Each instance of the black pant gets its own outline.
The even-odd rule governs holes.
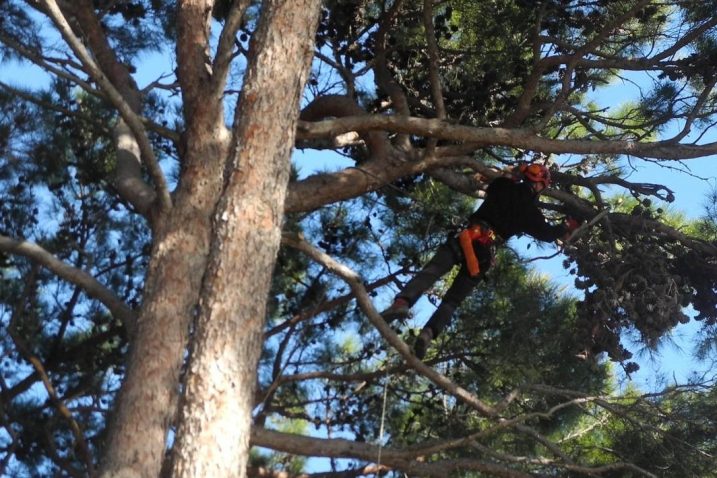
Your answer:
[[[397,297],[405,299],[411,306],[439,279],[456,265],[460,264],[460,269],[452,284],[444,296],[442,302],[429,320],[424,328],[430,328],[434,338],[438,336],[450,322],[454,311],[484,277],[485,272],[491,267],[493,259],[493,251],[491,247],[485,247],[474,243],[475,252],[479,262],[480,272],[476,277],[470,277],[466,267],[464,257],[457,238],[451,237],[437,249],[435,254],[431,259],[406,285]]]

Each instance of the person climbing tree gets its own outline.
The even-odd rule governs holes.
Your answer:
[[[427,347],[449,323],[455,310],[485,276],[494,261],[496,247],[515,235],[527,234],[540,241],[549,242],[568,237],[579,226],[579,222],[571,218],[560,224],[549,224],[537,204],[537,198],[551,183],[550,171],[543,164],[520,164],[514,169],[511,177],[498,177],[488,185],[483,203],[468,219],[466,228],[443,243],[432,258],[396,296],[391,306],[380,314],[388,322],[408,317],[410,309],[428,288],[457,264],[462,266],[440,304],[418,336],[414,345],[414,353],[420,359],[424,358]]]

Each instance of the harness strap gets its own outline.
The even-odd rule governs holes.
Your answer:
[[[466,229],[458,234],[459,242],[465,259],[468,272],[471,277],[477,276],[480,272],[480,266],[473,247],[470,229]]]
[[[480,272],[479,262],[475,254],[473,243],[474,241],[485,247],[489,247],[498,242],[499,237],[492,228],[485,223],[478,223],[468,227],[458,234],[458,239],[465,259],[468,272],[471,277],[477,276]]]

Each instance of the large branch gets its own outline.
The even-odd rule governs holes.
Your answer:
[[[118,164],[133,160],[136,155],[134,150],[135,145],[155,184],[155,189],[161,210],[165,210],[171,208],[171,200],[165,177],[160,168],[142,121],[130,102],[135,102],[131,99],[127,99],[106,74],[73,31],[63,13],[54,0],[44,0],[43,4],[48,15],[52,20],[65,41],[82,63],[88,73],[104,92],[111,103],[118,111],[129,131],[124,131],[121,124],[117,131],[118,147]],[[149,213],[146,195],[141,193],[139,197],[127,197],[139,211],[145,214]],[[132,187],[137,188],[138,177],[138,164],[121,170],[119,175],[128,174],[133,175]],[[80,6],[78,11],[87,13],[86,7]],[[88,15],[85,20],[95,15]],[[134,188],[130,194],[137,192]],[[104,49],[100,48],[103,52],[108,53]]]
[[[217,55],[213,64],[210,58],[210,38],[212,20],[211,13],[214,2],[210,0],[182,0],[177,3],[177,76],[181,88],[183,115],[185,119],[186,128],[183,134],[183,144],[186,148],[181,159],[184,172],[176,194],[178,200],[186,195],[192,196],[197,190],[196,181],[201,170],[222,171],[227,158],[227,153],[232,138],[225,120],[223,87],[226,82],[226,76],[231,64],[233,39],[239,25],[244,6],[244,0],[233,2],[225,28],[220,36]],[[216,75],[212,68],[216,68]]]
[[[365,466],[349,470],[331,472],[309,473],[294,473],[269,469],[264,467],[249,467],[247,470],[247,477],[250,478],[354,478],[373,475],[379,476],[381,472],[387,471],[388,467],[377,466],[372,465]]]
[[[532,475],[507,467],[484,462],[476,459],[463,459],[441,460],[430,464],[419,459],[427,452],[423,449],[409,449],[401,450],[390,448],[381,448],[377,445],[362,443],[344,439],[325,439],[315,438],[269,430],[262,428],[253,427],[251,434],[251,445],[256,446],[262,446],[283,452],[307,456],[318,456],[338,458],[353,458],[370,462],[377,462],[380,453],[380,464],[401,470],[412,475],[444,477],[461,470],[468,471],[479,471],[491,476],[510,478],[526,478]]]
[[[381,465],[399,470],[412,475],[445,477],[454,475],[461,471],[478,471],[490,476],[510,478],[520,478],[536,476],[512,468],[508,465],[500,465],[470,458],[462,459],[444,459],[431,462],[426,461],[426,457],[441,451],[467,444],[475,443],[475,439],[470,436],[442,442],[442,446],[420,444],[406,449],[387,448],[343,439],[326,439],[316,438],[253,427],[251,434],[251,444],[302,456],[318,456],[332,458],[352,458],[376,463],[380,450]],[[539,459],[531,462],[523,457],[513,457],[494,453],[494,456],[508,463],[513,462],[517,466],[525,465],[529,463],[536,466],[546,466],[575,471],[590,476],[597,476],[621,470],[630,470],[644,476],[655,477],[651,473],[631,463],[621,462],[595,466],[585,466],[561,463]],[[479,449],[491,451],[485,447],[478,446]]]
[[[192,118],[190,125],[197,122],[204,123],[207,115],[212,116],[218,113],[218,106],[221,100],[214,95],[215,89],[223,81],[215,82],[212,76],[212,64],[210,60],[209,45],[211,22],[212,0],[180,0],[177,5],[177,75],[182,91],[184,115],[186,119]],[[227,50],[229,38],[222,36],[220,46],[221,53],[217,61],[220,70],[228,67]],[[226,32],[234,28],[234,19]],[[213,84],[212,88],[206,87]]]
[[[227,77],[231,63],[234,57],[234,48],[237,32],[241,26],[242,21],[246,10],[250,3],[250,0],[240,0],[232,3],[228,14],[220,35],[214,60],[212,70],[211,96],[221,98],[227,81]]]
[[[638,142],[626,140],[587,140],[553,139],[542,137],[527,129],[488,128],[457,125],[442,120],[411,117],[376,115],[348,117],[310,123],[301,121],[298,127],[298,138],[309,139],[332,137],[352,131],[361,132],[375,130],[380,130],[397,133],[405,133],[426,137],[459,142],[474,143],[477,147],[504,146],[555,154],[622,154],[654,159],[677,160],[696,158],[717,154],[717,142],[699,145],[677,144],[668,141],[648,142]]]
[[[475,168],[481,168],[477,161],[465,157],[443,156],[441,148],[437,148],[434,155],[418,159],[412,155],[396,153],[395,160],[387,161],[379,159],[372,159],[355,167],[350,167],[334,173],[318,173],[310,176],[303,180],[289,184],[285,208],[286,212],[298,212],[314,210],[327,204],[360,196],[368,192],[374,191],[404,176],[414,175],[439,167],[464,166],[469,162],[475,163]]]
[[[0,250],[13,254],[22,255],[53,272],[63,279],[82,288],[89,296],[99,301],[107,307],[114,317],[122,321],[130,335],[134,329],[135,321],[135,313],[111,291],[86,272],[70,265],[58,259],[48,251],[36,244],[26,241],[19,241],[0,234]]]

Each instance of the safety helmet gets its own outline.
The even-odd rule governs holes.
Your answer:
[[[520,172],[523,177],[531,182],[542,183],[545,188],[549,187],[551,183],[550,173],[547,167],[541,164],[532,163],[530,164],[522,164],[518,167]]]

